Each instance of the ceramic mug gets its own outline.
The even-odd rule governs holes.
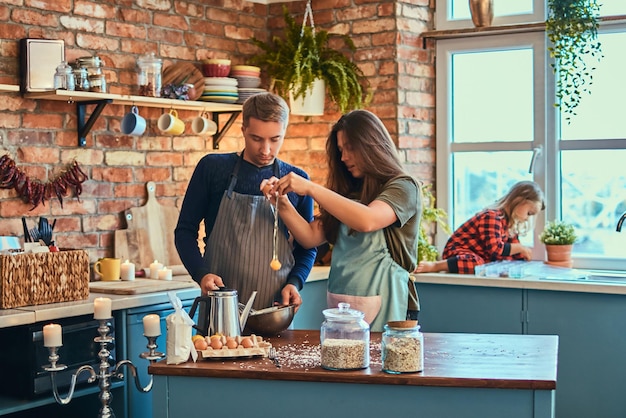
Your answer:
[[[131,111],[124,116],[121,123],[121,130],[123,134],[130,135],[141,135],[145,132],[146,128],[146,121],[143,117],[139,115],[137,106],[132,106]]]
[[[207,118],[205,113],[202,115],[197,117],[193,119],[191,124],[193,132],[198,135],[214,135],[217,131],[217,126],[215,122]]]
[[[172,135],[179,135],[183,133],[185,126],[183,121],[178,118],[178,114],[176,110],[172,109],[167,113],[162,114],[159,118],[157,124],[159,129],[164,133]]]
[[[114,281],[120,279],[121,269],[121,260],[118,258],[103,258],[94,263],[94,272],[99,276],[101,280],[106,281]]]

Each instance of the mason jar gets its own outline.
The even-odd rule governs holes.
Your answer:
[[[161,59],[156,57],[154,53],[150,53],[137,59],[137,64],[138,72],[137,76],[139,92],[137,93],[142,96],[155,97],[161,97],[162,71],[162,65],[163,63]]]
[[[370,331],[369,326],[364,319],[364,313],[350,308],[349,303],[339,303],[338,308],[328,309],[323,311],[325,319],[321,327],[320,335],[321,351],[321,366],[326,369],[333,370],[348,370],[361,369],[369,367]]]
[[[423,370],[424,357],[423,350],[423,335],[420,331],[420,327],[416,321],[409,320],[405,321],[396,321],[388,322],[384,327],[381,346],[382,371],[393,374],[410,373],[418,372]]]

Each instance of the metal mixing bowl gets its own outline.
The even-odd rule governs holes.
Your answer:
[[[252,333],[262,336],[273,336],[287,329],[290,325],[293,319],[295,312],[295,305],[288,305],[286,306],[277,306],[254,311],[248,317],[245,328]]]

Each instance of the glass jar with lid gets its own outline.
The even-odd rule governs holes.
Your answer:
[[[138,74],[138,79],[139,95],[153,97],[161,97],[162,71],[162,59],[155,57],[154,52],[141,57],[137,60]]]
[[[65,61],[63,61],[56,67],[56,71],[54,77],[54,88],[64,90],[75,90],[75,86],[73,70],[71,66]]]
[[[339,303],[337,308],[323,310],[325,320],[321,327],[320,337],[321,349],[321,366],[326,369],[333,370],[348,370],[361,369],[369,367],[370,331],[369,325],[364,319],[364,313],[350,308],[349,303]]]
[[[423,335],[420,331],[420,327],[415,320],[408,320],[404,321],[392,321],[387,323],[384,327],[381,346],[382,371],[393,374],[410,373],[418,372],[423,370],[424,357],[423,350]]]

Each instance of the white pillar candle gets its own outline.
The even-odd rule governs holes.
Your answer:
[[[62,346],[62,329],[61,325],[57,324],[47,324],[43,328],[44,347],[58,347]]]
[[[128,259],[125,262],[121,264],[121,279],[127,281],[131,281],[135,279],[135,265],[134,263],[130,263]]]
[[[94,319],[109,319],[112,317],[111,310],[111,299],[109,298],[99,297],[94,300]]]
[[[172,269],[169,269],[165,267],[162,268],[162,269],[158,271],[158,279],[163,280],[172,280]]]
[[[154,314],[150,314],[143,317],[144,335],[148,337],[155,337],[161,335],[160,320],[159,315]]]
[[[158,272],[163,268],[163,264],[158,262],[158,260],[154,260],[154,262],[150,264],[150,278],[153,279],[158,279]]]

